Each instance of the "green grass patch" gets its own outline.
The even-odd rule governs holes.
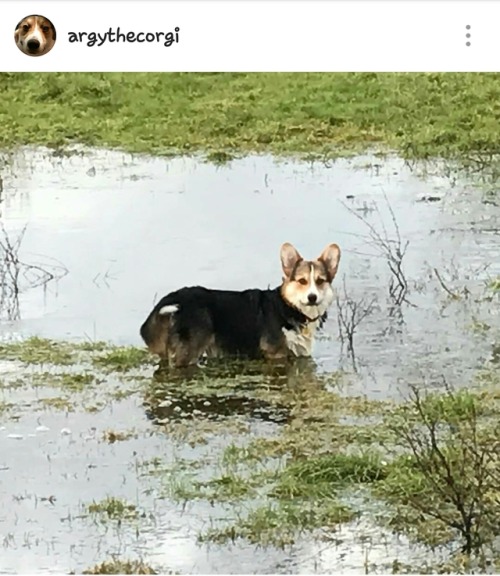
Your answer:
[[[152,365],[154,361],[151,355],[147,350],[133,347],[118,347],[102,353],[93,358],[93,365],[108,372],[126,372],[132,370],[141,368],[147,365]]]
[[[251,543],[266,546],[270,545],[283,548],[294,543],[299,535],[305,532],[319,528],[334,529],[340,524],[351,520],[356,516],[351,510],[334,500],[317,502],[311,501],[305,503],[279,502],[257,508],[249,513],[246,517],[238,519],[234,524],[220,528],[212,528],[199,536],[200,541],[222,544],[240,539],[245,539]]]
[[[27,365],[71,366],[86,363],[107,372],[125,372],[155,364],[154,360],[147,350],[130,346],[115,346],[102,342],[76,342],[56,341],[34,336],[21,341],[6,342],[0,343],[0,353],[4,359],[20,362]],[[46,372],[35,377],[40,383],[51,378],[62,387],[71,387],[78,388],[95,382],[94,377],[89,372],[77,374],[66,373],[57,375]]]
[[[152,364],[153,360],[145,350],[139,348],[114,346],[103,342],[79,342],[57,341],[39,337],[32,337],[22,341],[0,343],[0,352],[5,360],[18,364],[13,371],[10,367],[5,373],[0,387],[12,394],[20,395],[23,399],[19,404],[23,411],[47,409],[55,410],[74,411],[81,409],[87,412],[97,412],[113,401],[121,401],[142,390],[147,373],[144,369]]]
[[[4,358],[10,360],[16,360],[26,364],[41,364],[62,365],[67,366],[76,363],[75,349],[69,344],[65,342],[60,342],[34,336],[22,341],[16,342],[5,342],[0,344],[0,355]]]
[[[96,375],[89,372],[64,372],[62,373],[45,371],[41,373],[33,373],[21,380],[35,388],[39,387],[56,388],[70,392],[82,392],[94,385],[100,383],[100,379]]]
[[[83,571],[82,574],[128,574],[126,575],[155,574],[159,573],[154,568],[141,560],[127,560],[114,559],[105,561]]]
[[[138,511],[136,506],[121,499],[113,497],[108,497],[100,502],[93,502],[87,506],[88,512],[91,514],[99,515],[105,519],[120,520],[128,520],[137,518],[138,514]]]
[[[189,477],[179,478],[171,483],[168,491],[171,497],[180,502],[190,501],[200,499],[206,500],[210,502],[234,502],[251,496],[255,486],[254,482],[235,475],[228,474],[211,480],[205,481],[190,480]]]
[[[13,148],[21,144],[42,145],[58,148],[75,143],[163,155],[204,152],[211,161],[223,162],[238,154],[269,152],[278,155],[305,155],[323,158],[373,148],[393,149],[408,158],[440,157],[470,159],[479,154],[496,154],[500,148],[500,116],[498,75],[489,73],[73,73],[1,73],[0,78],[0,119],[3,129],[0,135],[0,148]]]
[[[314,495],[315,498],[328,498],[335,494],[339,488],[362,483],[371,483],[386,477],[386,467],[377,454],[356,455],[342,454],[333,454],[309,458],[298,461],[292,461],[279,476],[277,486],[272,490],[273,495],[282,498],[308,498]]]
[[[491,291],[495,293],[499,293],[500,291],[500,276],[493,279],[488,283],[488,287]]]

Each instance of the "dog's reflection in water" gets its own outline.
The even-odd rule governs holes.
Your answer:
[[[306,385],[309,390],[324,386],[317,375],[315,363],[309,358],[297,358],[286,362],[238,361],[211,361],[203,366],[171,367],[165,361],[159,364],[154,374],[153,380],[146,393],[145,404],[148,417],[156,422],[186,420],[194,418],[203,418],[209,420],[218,420],[234,416],[244,416],[254,419],[281,424],[290,420],[290,405],[285,400],[284,395],[300,391]]]

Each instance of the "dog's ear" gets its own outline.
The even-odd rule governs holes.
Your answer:
[[[323,263],[326,269],[328,276],[329,281],[332,282],[337,272],[339,264],[341,253],[340,249],[338,245],[333,243],[325,247],[318,259]]]
[[[280,254],[283,272],[284,272],[286,278],[290,278],[297,263],[298,262],[303,259],[297,250],[289,243],[284,243],[281,248]]]
[[[15,31],[18,31],[24,19],[20,21],[19,21],[15,29]]]

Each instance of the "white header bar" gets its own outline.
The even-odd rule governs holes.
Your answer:
[[[497,30],[500,19],[500,1],[453,1],[303,0],[299,1],[203,0],[152,1],[142,0],[119,2],[115,0],[85,1],[1,1],[0,37],[0,71],[328,71],[500,71],[500,35]],[[31,57],[22,52],[14,42],[14,31],[18,21],[31,14],[40,14],[50,19],[57,30],[56,44],[50,52],[40,57]]]

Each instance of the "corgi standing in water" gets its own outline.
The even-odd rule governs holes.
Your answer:
[[[329,244],[316,260],[304,260],[297,250],[289,243],[284,243],[280,252],[283,276],[281,285],[273,289],[249,289],[241,291],[217,290],[198,286],[182,288],[167,295],[159,301],[141,327],[140,333],[150,351],[178,368],[198,363],[201,357],[243,356],[250,358],[280,359],[289,356],[311,356],[313,338],[316,330],[325,321],[328,308],[335,297],[331,286],[340,262],[340,247],[336,244]]]

